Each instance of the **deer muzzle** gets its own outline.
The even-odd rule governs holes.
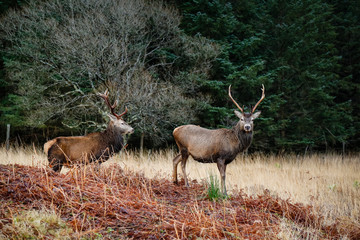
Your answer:
[[[244,129],[246,132],[250,132],[251,130],[251,125],[250,124],[246,124],[244,125]]]

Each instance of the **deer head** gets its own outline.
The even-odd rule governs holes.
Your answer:
[[[253,128],[253,120],[260,116],[261,111],[254,113],[258,105],[262,102],[265,97],[265,92],[264,94],[265,89],[263,84],[262,87],[262,95],[260,99],[252,109],[250,113],[246,112],[244,112],[243,107],[242,109],[236,101],[235,101],[231,95],[231,84],[229,87],[229,91],[228,93],[230,98],[237,107],[241,112],[240,112],[236,110],[234,111],[236,116],[240,119],[239,122],[240,130],[243,131],[248,132],[252,132]]]
[[[111,105],[108,96],[108,90],[106,90],[103,94],[99,93],[97,95],[104,99],[107,106],[110,108],[111,114],[108,114],[109,118],[110,116],[110,121],[109,125],[111,125],[116,129],[123,134],[130,134],[134,132],[134,129],[122,119],[122,116],[126,114],[128,110],[126,106],[125,109],[125,111],[119,115],[114,112],[118,102],[116,100],[113,105]]]

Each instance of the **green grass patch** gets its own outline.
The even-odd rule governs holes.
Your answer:
[[[207,196],[209,200],[214,201],[222,200],[227,198],[228,197],[221,192],[221,188],[219,182],[219,181],[216,176],[210,175],[208,183]]]
[[[28,211],[23,211],[17,214],[12,217],[12,224],[6,224],[0,233],[0,239],[2,238],[7,239],[8,236],[12,239],[72,239],[73,232],[72,228],[68,227],[64,221],[54,212],[47,210],[30,210]]]

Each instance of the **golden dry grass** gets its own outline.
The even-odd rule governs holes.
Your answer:
[[[226,183],[231,196],[231,190],[241,188],[249,195],[263,194],[264,190],[283,199],[289,199],[295,203],[309,204],[315,207],[319,214],[323,215],[328,223],[332,223],[337,219],[348,220],[359,223],[360,219],[360,159],[359,155],[348,156],[344,157],[334,154],[317,154],[305,157],[290,155],[281,156],[256,154],[245,156],[239,155],[237,159],[228,166]],[[170,179],[172,174],[172,160],[176,153],[173,149],[153,152],[147,152],[141,155],[137,152],[122,152],[103,164],[103,168],[115,163],[126,169],[143,172],[148,178],[161,177]],[[3,149],[0,150],[0,164],[18,164],[42,167],[47,165],[46,156],[38,149],[30,148],[28,149],[12,149],[7,152]],[[210,174],[219,178],[216,164],[203,164],[196,162],[190,158],[187,165],[187,171],[189,179],[195,179],[199,181],[208,181]],[[181,180],[182,173],[179,165],[178,173]],[[66,167],[63,171],[67,171]]]

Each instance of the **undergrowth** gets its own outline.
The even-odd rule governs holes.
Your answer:
[[[323,217],[314,213],[312,207],[284,200],[267,193],[253,197],[249,197],[241,191],[232,193],[231,197],[225,201],[214,201],[203,197],[203,193],[207,191],[207,185],[192,181],[190,188],[181,185],[175,185],[169,180],[162,178],[149,179],[142,174],[122,170],[118,165],[113,165],[98,171],[89,166],[72,169],[65,174],[58,174],[49,169],[17,165],[0,165],[0,233],[8,239],[23,239],[17,223],[28,222],[24,229],[33,229],[31,236],[36,239],[55,239],[58,234],[74,239],[181,239],[189,238],[218,239],[277,239],[284,234],[281,224],[286,220],[288,226],[295,226],[299,229],[309,229],[310,239],[334,239],[345,236],[351,239],[360,239],[359,224],[352,222],[342,222],[340,218],[337,223],[328,225],[322,221]],[[28,211],[34,215],[33,209],[51,209],[58,218],[51,224],[40,215],[31,220],[25,217],[24,211]],[[44,229],[37,227],[37,223],[43,224]],[[216,181],[213,181],[214,185],[216,190]]]

